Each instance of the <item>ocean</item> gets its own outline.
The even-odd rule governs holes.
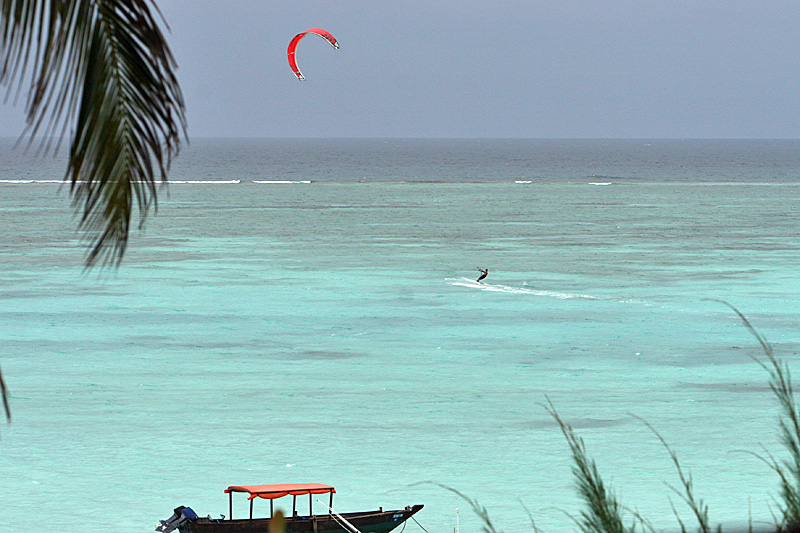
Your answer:
[[[800,140],[608,140],[196,139],[183,149],[159,195],[158,211],[133,233],[123,264],[117,271],[83,271],[85,250],[66,187],[60,186],[65,155],[37,157],[5,139],[0,146],[0,367],[10,392],[12,422],[0,422],[0,532],[150,531],[178,505],[190,505],[199,515],[228,515],[227,485],[317,482],[336,486],[334,508],[340,512],[425,504],[405,532],[478,532],[483,525],[467,501],[440,485],[454,488],[486,508],[497,529],[512,533],[533,530],[526,508],[542,532],[572,531],[580,509],[567,442],[545,407],[548,401],[583,440],[601,475],[623,505],[643,515],[657,530],[679,531],[672,505],[691,529],[692,513],[672,489],[681,483],[668,452],[641,418],[654,427],[674,451],[715,524],[770,523],[779,497],[779,477],[752,453],[786,457],[778,438],[778,410],[766,373],[752,358],[762,356],[760,345],[721,299],[740,309],[796,372],[800,337],[800,275]],[[246,516],[247,502],[234,501],[234,514]],[[479,285],[477,267],[490,269]]]

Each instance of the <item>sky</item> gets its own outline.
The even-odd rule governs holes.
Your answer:
[[[199,137],[635,138],[800,138],[800,3],[795,0],[519,0],[404,0],[397,2],[366,0],[291,1],[255,0],[167,0],[157,2],[169,26],[167,37],[178,65],[178,76],[186,102],[190,138]],[[294,35],[311,27],[322,27],[335,35],[342,49],[336,51],[320,37],[308,36],[298,45],[297,59],[306,81],[297,80],[287,64],[286,47]],[[18,136],[24,125],[22,105],[0,104],[0,136]]]

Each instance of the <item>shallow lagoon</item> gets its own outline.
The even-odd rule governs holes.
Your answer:
[[[778,479],[762,462],[742,451],[777,451],[777,414],[764,371],[749,359],[760,349],[729,308],[705,298],[721,298],[737,306],[791,363],[796,358],[800,315],[796,300],[800,223],[794,215],[800,198],[797,166],[787,150],[763,143],[710,146],[706,141],[646,157],[644,144],[579,141],[503,144],[504,159],[481,144],[398,142],[395,151],[366,141],[320,141],[299,168],[271,155],[296,146],[287,141],[197,142],[186,151],[172,172],[174,180],[238,180],[238,184],[174,183],[142,233],[135,233],[125,263],[116,274],[85,274],[68,198],[54,183],[0,183],[2,368],[12,394],[13,424],[2,426],[0,462],[3,526],[10,531],[26,530],[43,505],[52,509],[50,529],[68,532],[108,526],[116,531],[146,531],[178,505],[190,505],[200,514],[228,514],[224,488],[232,484],[319,482],[336,486],[338,511],[425,504],[417,519],[429,531],[452,531],[458,507],[463,530],[478,530],[479,522],[459,497],[425,481],[447,484],[481,501],[499,528],[511,533],[531,530],[521,499],[545,532],[572,529],[562,511],[578,512],[567,444],[541,405],[547,396],[579,434],[623,503],[637,509],[658,527],[676,528],[664,482],[679,483],[667,452],[632,413],[652,423],[673,447],[711,511],[712,522],[768,519]],[[60,170],[51,160],[34,165],[17,155],[6,160],[0,179],[58,179]],[[252,180],[310,179],[311,184],[256,184]],[[476,266],[491,268],[485,283],[478,286]]]

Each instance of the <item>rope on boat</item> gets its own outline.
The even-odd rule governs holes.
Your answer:
[[[361,533],[358,529],[329,506],[320,500],[318,498],[317,501],[321,503],[328,508],[335,520],[346,529],[350,531],[350,533]]]
[[[410,517],[425,533],[429,533],[428,532],[413,516]]]

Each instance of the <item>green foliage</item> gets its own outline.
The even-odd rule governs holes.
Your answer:
[[[782,506],[776,527],[777,532],[800,532],[800,417],[794,396],[788,364],[775,357],[772,347],[741,312],[729,303],[721,300],[715,300],[731,308],[762,347],[766,361],[753,356],[753,360],[769,373],[770,379],[769,384],[781,408],[779,419],[780,440],[789,453],[790,458],[780,461],[769,454],[765,457],[760,456],[778,475],[780,479]],[[586,505],[578,519],[573,518],[581,531],[587,533],[633,533],[639,525],[643,529],[654,530],[638,513],[633,512],[633,522],[629,528],[625,528],[622,517],[623,507],[606,487],[601,478],[595,462],[588,456],[583,439],[577,436],[570,425],[560,417],[548,397],[544,407],[557,423],[568,443],[574,462],[572,470],[575,477],[579,495]],[[644,423],[656,436],[669,453],[681,481],[682,491],[667,484],[691,509],[698,522],[698,532],[705,533],[713,532],[708,517],[709,507],[700,499],[696,498],[691,475],[685,472],[679,462],[677,455],[662,436],[648,423],[639,417],[635,417]],[[485,507],[455,489],[440,484],[433,483],[457,494],[470,504],[483,523],[482,532],[487,533],[497,533]],[[522,504],[530,519],[534,533],[539,531],[529,510]],[[683,533],[689,531],[675,511],[680,528]],[[748,531],[752,531],[752,517]],[[717,526],[716,531],[722,532],[721,526]]]
[[[575,477],[579,495],[586,505],[586,509],[580,512],[580,518],[575,521],[583,533],[623,533],[635,531],[635,523],[629,529],[624,526],[622,516],[622,509],[615,497],[605,486],[600,476],[595,462],[588,456],[583,439],[574,434],[572,427],[561,419],[548,397],[545,408],[558,424],[571,450],[574,462],[572,470]]]
[[[708,507],[703,501],[696,498],[694,494],[693,485],[691,474],[685,474],[680,464],[676,454],[663,437],[654,427],[639,417],[635,417],[647,426],[656,436],[668,452],[676,468],[683,487],[683,492],[668,484],[666,485],[675,492],[692,510],[699,524],[699,531],[703,533],[711,533],[711,529],[709,525],[708,511]],[[687,531],[677,512],[675,512],[676,517],[681,527],[681,531],[685,533]]]
[[[728,306],[737,314],[747,329],[758,340],[767,361],[751,356],[754,361],[767,371],[770,377],[769,384],[777,400],[781,410],[779,417],[780,440],[789,453],[789,458],[781,461],[768,454],[766,458],[759,456],[779,475],[783,507],[781,514],[779,528],[792,531],[800,531],[800,418],[794,396],[788,362],[777,359],[772,347],[764,336],[760,334],[737,308],[722,300],[713,300]]]
[[[74,206],[80,215],[80,228],[90,244],[86,265],[119,265],[127,246],[130,222],[134,207],[139,208],[140,226],[157,203],[156,179],[158,174],[164,182],[172,159],[178,153],[181,134],[185,134],[184,102],[174,71],[175,63],[161,30],[151,12],[159,10],[147,0],[0,0],[0,84],[9,85],[9,96],[16,80],[18,91],[22,90],[32,70],[26,105],[28,132],[32,138],[42,135],[44,150],[49,151],[53,138],[62,139],[69,126],[71,141],[69,159],[65,180],[69,181]]]
[[[2,372],[0,370],[0,395],[2,398],[6,418],[9,422],[11,419],[11,414],[9,405],[8,400],[8,392],[2,376]]]
[[[481,530],[484,533],[498,533],[490,519],[488,511],[484,506],[480,505],[478,501],[469,497],[457,490],[446,485],[434,482],[425,482],[427,483],[436,485],[456,494],[470,504],[473,511],[480,519],[483,523]]]

